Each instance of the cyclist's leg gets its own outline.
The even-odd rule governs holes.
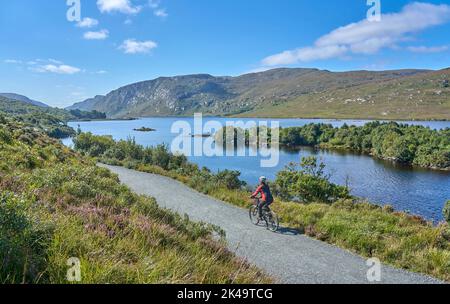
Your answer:
[[[261,200],[260,199],[258,206],[258,214],[260,218],[263,218],[263,210],[265,202]]]
[[[261,202],[260,207],[260,217],[264,216],[263,215],[263,211],[266,211],[266,213],[269,209],[270,211],[268,202]]]

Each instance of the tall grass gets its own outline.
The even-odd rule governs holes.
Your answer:
[[[104,169],[98,168],[94,162],[67,149],[58,142],[35,130],[27,129],[19,123],[10,120],[0,122],[0,283],[67,283],[68,259],[75,257],[81,261],[81,283],[270,283],[273,279],[228,251],[221,228],[203,223],[195,223],[184,217],[159,207],[153,198],[135,195],[126,187],[121,185],[117,176]]]

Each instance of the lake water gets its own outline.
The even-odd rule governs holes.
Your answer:
[[[407,211],[424,217],[431,220],[438,221],[442,219],[442,209],[446,201],[450,199],[450,173],[406,167],[374,159],[370,156],[330,151],[318,151],[308,148],[295,151],[281,150],[279,165],[273,168],[260,168],[260,157],[189,157],[189,160],[214,171],[227,169],[241,171],[241,179],[252,185],[256,183],[259,176],[264,175],[271,179],[275,179],[276,173],[292,162],[298,162],[304,156],[316,155],[327,165],[327,170],[332,176],[332,181],[342,185],[349,184],[353,194],[367,199],[374,203],[385,204],[391,204],[396,210]],[[79,125],[81,130],[99,135],[112,135],[116,140],[134,137],[138,143],[148,147],[163,143],[170,145],[179,134],[171,134],[171,128],[174,122],[181,120],[186,121],[193,126],[194,118],[144,118],[138,120],[126,121],[71,122],[70,126],[76,129]],[[363,120],[323,120],[301,119],[276,119],[282,127],[302,126],[311,123],[329,123],[337,127],[344,124],[361,126],[368,122]],[[436,129],[440,129],[450,127],[450,122],[415,122],[403,122],[403,123],[423,125]],[[145,133],[132,130],[143,126],[156,129],[156,132]],[[204,118],[203,123],[215,119],[223,124],[227,121],[236,119],[222,118]],[[71,145],[71,139],[65,139],[64,144]],[[239,119],[245,122],[251,119]]]

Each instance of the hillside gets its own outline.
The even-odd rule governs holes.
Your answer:
[[[178,115],[190,115],[195,112],[214,115],[235,115],[245,113],[256,113],[262,109],[275,107],[296,101],[301,98],[308,100],[310,96],[329,93],[351,91],[357,91],[361,88],[372,85],[377,86],[387,82],[415,76],[424,77],[430,71],[418,70],[403,70],[374,72],[366,71],[344,72],[333,72],[314,69],[276,69],[258,73],[248,74],[237,77],[217,77],[203,74],[160,78],[128,85],[111,92],[105,96],[98,96],[72,106],[67,109],[79,109],[87,111],[95,110],[106,113],[110,118],[149,116]],[[324,105],[311,103],[308,109],[311,113],[321,114]],[[360,111],[359,115],[364,118],[366,111]],[[294,116],[302,116],[302,111],[297,114],[288,113]],[[446,108],[438,103],[437,108]],[[404,107],[399,102],[398,107]]]
[[[267,105],[243,114],[240,116],[273,117],[334,118],[357,118],[380,119],[419,120],[430,120],[435,119],[450,120],[450,87],[445,85],[445,80],[450,80],[450,69],[443,70],[380,82],[370,83],[344,89],[330,90],[301,96],[285,103],[274,105]]]
[[[37,101],[31,99],[25,96],[13,93],[0,93],[0,96],[13,100],[16,100],[24,102],[29,104],[46,108],[46,107],[50,107],[44,103]]]
[[[4,114],[26,124],[31,125],[40,129],[50,136],[56,138],[63,138],[71,136],[75,134],[75,131],[67,125],[67,122],[71,120],[100,119],[104,119],[106,114],[94,111],[88,112],[77,110],[68,111],[63,109],[37,106],[26,102],[10,99],[0,96],[0,114]]]
[[[270,283],[272,279],[233,254],[217,236],[223,234],[219,228],[201,223],[195,223],[184,217],[159,207],[153,198],[135,195],[126,187],[120,184],[118,177],[107,170],[98,168],[95,162],[65,147],[57,140],[50,138],[37,129],[0,113],[0,282],[4,284],[69,284],[67,277],[69,261],[78,260],[81,267],[80,284],[153,283]]]
[[[0,114],[6,114],[6,116],[13,118],[18,121],[35,128],[38,128],[43,131],[48,135],[55,138],[62,138],[71,136],[75,134],[75,131],[66,124],[67,121],[73,118],[68,111],[54,108],[37,106],[21,101],[8,99],[4,97],[0,96]]]

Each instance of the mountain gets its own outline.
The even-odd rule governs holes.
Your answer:
[[[249,115],[272,116],[275,112],[281,117],[332,117],[336,114],[344,115],[352,113],[351,117],[366,118],[368,108],[377,118],[386,118],[397,109],[409,113],[429,112],[428,106],[430,103],[437,116],[448,115],[448,101],[438,95],[417,104],[412,112],[409,96],[404,94],[404,90],[426,88],[430,90],[442,91],[442,97],[447,96],[447,89],[440,83],[447,75],[445,71],[411,70],[333,72],[315,69],[287,69],[283,68],[233,77],[224,76],[219,77],[203,74],[159,78],[128,85],[113,91],[105,96],[97,96],[67,108],[88,111],[95,110],[106,113],[108,117],[115,118],[147,116],[190,115],[196,112],[202,112],[206,115]],[[344,102],[336,102],[336,98],[343,98]],[[289,107],[289,111],[283,111],[284,107]],[[364,104],[363,99],[371,101]],[[364,106],[359,106],[360,100]],[[429,98],[431,93],[425,96]]]
[[[303,95],[281,104],[267,105],[239,115],[250,117],[269,117],[340,118],[390,119],[395,120],[431,120],[435,119],[450,120],[450,89],[449,85],[450,69],[417,74],[385,81],[377,81],[350,87]]]
[[[13,93],[0,93],[0,96],[13,100],[16,100],[24,102],[30,104],[41,107],[49,107],[49,106],[41,102],[30,99],[28,97],[21,95]]]

